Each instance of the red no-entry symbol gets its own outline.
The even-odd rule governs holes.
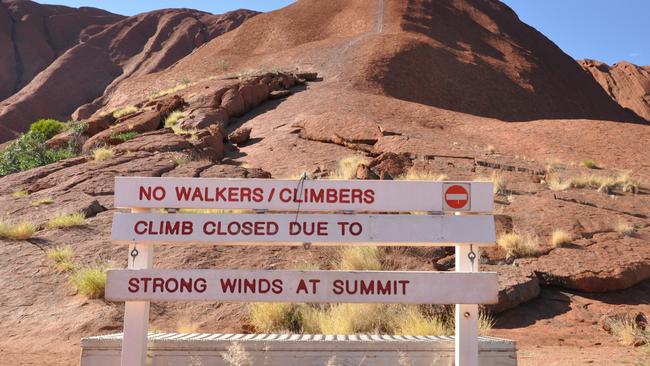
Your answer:
[[[449,210],[465,210],[469,209],[469,202],[470,198],[469,191],[469,184],[452,184],[445,187],[444,196],[445,208]]]

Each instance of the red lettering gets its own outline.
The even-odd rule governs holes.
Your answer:
[[[153,278],[152,285],[152,291],[155,293],[157,289],[161,292],[163,292],[164,286],[164,282],[165,282],[163,278]]]
[[[128,282],[129,283],[128,290],[129,292],[134,293],[139,291],[139,282],[138,278],[130,278]]]
[[[253,201],[258,203],[263,201],[264,197],[262,188],[256,188],[254,189],[253,190]]]
[[[146,224],[148,224],[144,221],[137,221],[134,227],[135,234],[142,235],[146,233]],[[144,227],[141,226],[145,225],[144,226]]]
[[[297,289],[296,292],[296,294],[298,294],[302,291],[304,291],[305,294],[308,294],[308,291],[307,286],[304,279],[301,279]]]
[[[341,280],[337,280],[333,281],[333,293],[337,295],[341,295],[343,292],[343,281]]]
[[[375,193],[374,190],[370,189],[368,189],[364,191],[364,203],[369,204],[370,204],[374,203],[375,197],[374,198]]]
[[[283,281],[279,279],[276,279],[272,281],[272,287],[273,285],[272,291],[274,294],[278,294],[282,293],[283,289]]]
[[[287,188],[285,188],[279,191],[279,197],[281,201],[282,202],[286,203],[291,201],[291,190]]]

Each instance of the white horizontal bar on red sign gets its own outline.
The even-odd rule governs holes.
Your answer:
[[[263,302],[352,303],[456,304],[496,304],[498,291],[497,274],[493,272],[386,272],[364,271],[300,271],[278,270],[156,270],[108,270],[105,298],[110,301],[155,301],[190,300]]]
[[[345,243],[366,243],[392,245],[439,245],[469,244],[492,245],[496,242],[494,217],[490,215],[474,215],[460,216],[396,214],[392,215],[340,214],[203,214],[115,213],[113,217],[112,236],[113,241],[129,244],[133,242],[168,243],[183,242],[217,244],[254,244],[262,243],[277,244],[326,243],[338,245]]]
[[[220,209],[245,209],[291,211],[299,210],[308,211],[346,211],[379,212],[432,211],[436,212],[455,211],[489,213],[493,212],[493,186],[491,182],[456,182],[353,180],[303,180],[192,178],[122,177],[115,177],[115,207],[126,208],[197,208]],[[461,196],[451,192],[462,192]]]

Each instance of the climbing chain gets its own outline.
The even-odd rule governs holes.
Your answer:
[[[470,250],[468,254],[468,258],[470,261],[472,266],[472,270],[474,270],[474,262],[476,258],[476,254],[473,250],[473,244],[470,244]]]
[[[139,252],[135,243],[133,248],[130,252],[130,254],[132,258],[132,265],[135,266],[135,261],[137,257],[139,254]]]

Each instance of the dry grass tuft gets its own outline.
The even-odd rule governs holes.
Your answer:
[[[636,230],[635,226],[632,224],[627,222],[621,221],[614,227],[614,230],[620,234],[624,236],[626,236],[630,237],[634,235]]]
[[[184,112],[180,111],[176,110],[178,111],[174,111],[171,113],[165,118],[164,125],[165,128],[171,128],[175,126],[179,120],[184,118],[188,115]]]
[[[76,266],[73,259],[74,257],[74,252],[70,246],[66,246],[64,247],[60,247],[47,250],[47,257],[54,262],[54,267],[58,270],[62,272],[67,272],[75,270]]]
[[[306,329],[315,328],[319,329],[319,333],[326,334],[345,334],[368,333],[375,334],[388,333],[392,333],[391,323],[393,323],[397,313],[395,305],[377,304],[346,304],[332,304],[331,306],[315,310],[315,314],[307,319],[313,319],[317,325],[307,326]]]
[[[133,106],[128,106],[120,108],[119,108],[115,110],[112,112],[113,116],[113,117],[117,119],[140,111],[141,110],[137,107]]]
[[[20,198],[29,196],[29,192],[26,190],[18,190],[12,193],[12,197],[16,198]]]
[[[255,328],[257,333],[262,333],[285,332],[289,330],[296,329],[300,322],[299,318],[299,314],[296,306],[288,303],[252,303],[249,307],[249,319],[251,323]]]
[[[553,231],[551,238],[551,243],[552,247],[557,248],[558,248],[570,243],[573,239],[571,235],[571,234],[564,230],[560,229],[557,229]]]
[[[639,346],[645,344],[650,344],[650,332],[646,331],[640,327],[636,322],[627,319],[623,320],[618,320],[610,322],[611,333],[615,336],[621,345],[628,346]]]
[[[591,169],[599,169],[599,167],[595,161],[590,159],[586,159],[581,162],[581,165],[586,168]]]
[[[32,201],[31,204],[32,206],[36,206],[47,205],[54,203],[53,198],[48,196],[49,197],[45,197]]]
[[[563,191],[572,188],[588,188],[595,189],[601,192],[609,194],[615,190],[619,190],[625,193],[629,192],[637,194],[641,185],[639,181],[631,178],[630,173],[625,172],[614,177],[595,175],[587,175],[573,176],[563,179],[558,176],[552,176],[548,178],[548,185],[551,190],[556,191]]]
[[[368,163],[368,159],[366,157],[358,155],[351,155],[353,156],[346,157],[342,159],[338,162],[338,167],[333,171],[329,174],[329,179],[355,179],[359,165]]]
[[[166,89],[153,93],[150,94],[150,99],[154,99],[174,93],[176,93],[196,84],[197,83],[193,83],[188,80],[184,80],[170,88]]]
[[[394,335],[416,336],[437,335],[454,335],[454,325],[450,318],[439,314],[429,315],[423,313],[415,306],[407,306],[405,310],[396,320]]]
[[[416,180],[439,181],[443,181],[448,179],[448,176],[444,174],[437,174],[430,172],[426,172],[418,170],[414,168],[411,168],[403,175],[397,177],[396,179],[403,180]]]
[[[546,165],[546,172],[548,173],[552,173],[557,172],[560,168],[562,164],[560,160],[556,158],[552,158],[547,160]]]
[[[506,181],[499,173],[494,172],[490,177],[480,176],[474,179],[474,181],[488,181],[493,183],[493,193],[497,195],[507,195],[509,192]]]
[[[488,313],[484,312],[480,311],[482,312],[479,312],[479,335],[484,335],[482,336],[488,335],[489,331],[494,327],[495,321]]]
[[[542,253],[539,244],[539,240],[536,236],[529,234],[521,234],[514,232],[500,235],[497,240],[497,244],[505,250],[508,256],[512,256],[517,258],[537,256]]]
[[[68,228],[72,227],[81,226],[85,224],[85,215],[82,213],[76,212],[78,213],[66,214],[60,214],[50,219],[46,225],[46,227],[50,229],[55,228]]]
[[[85,267],[73,273],[70,279],[71,284],[77,289],[78,293],[90,299],[98,299],[103,297],[106,283],[106,265]]]
[[[104,161],[109,159],[113,157],[114,155],[114,149],[105,147],[101,147],[94,150],[93,151],[93,159],[96,161]]]
[[[0,222],[0,238],[11,240],[26,240],[32,237],[37,230],[36,225],[26,221],[24,221],[17,224],[12,224]]]
[[[383,251],[378,246],[348,246],[340,249],[340,258],[334,265],[335,269],[342,270],[381,270],[382,268],[381,260],[383,256]]]

